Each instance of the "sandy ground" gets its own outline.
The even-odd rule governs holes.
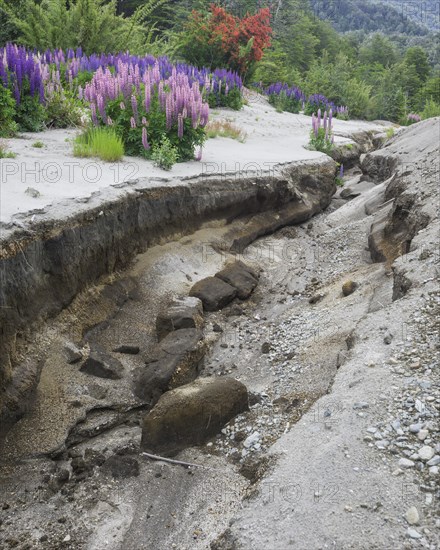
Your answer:
[[[40,133],[27,133],[15,139],[8,140],[9,149],[16,154],[16,159],[0,159],[0,228],[25,225],[29,222],[51,219],[62,219],[83,209],[95,207],[106,201],[115,199],[141,188],[176,184],[187,178],[203,174],[207,176],[236,172],[260,172],[269,170],[279,163],[313,160],[323,154],[303,148],[308,141],[312,117],[278,112],[259,95],[254,95],[248,105],[238,112],[223,109],[212,111],[212,119],[228,119],[246,132],[247,138],[244,144],[229,138],[217,138],[208,140],[204,148],[202,162],[192,161],[175,165],[170,173],[153,166],[152,162],[135,157],[125,157],[123,161],[116,163],[105,163],[95,159],[74,158],[72,141],[78,132],[74,130],[51,130]],[[349,135],[362,130],[384,130],[383,124],[360,121],[340,121],[335,119],[334,130],[336,143],[350,142]],[[37,148],[32,145],[38,141],[44,144],[42,148]]]

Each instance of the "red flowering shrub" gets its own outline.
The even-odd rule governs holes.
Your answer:
[[[198,11],[194,10],[189,18],[181,44],[181,51],[187,61],[199,66],[204,65],[213,68],[224,66],[237,71],[243,76],[247,75],[254,64],[261,59],[264,51],[270,44],[272,29],[270,25],[270,12],[269,8],[260,9],[255,15],[247,15],[241,19],[227,12],[224,8],[211,4],[209,13],[205,15]]]

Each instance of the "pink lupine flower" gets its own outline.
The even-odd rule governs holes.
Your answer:
[[[91,110],[91,115],[93,124],[96,126],[98,125],[97,113],[96,112],[96,107],[94,103],[93,102],[90,106]]]
[[[142,125],[147,126],[148,124],[148,122],[146,118],[144,117],[142,117]]]
[[[180,113],[178,116],[178,137],[181,139],[183,137],[184,129],[183,121],[183,117]]]
[[[131,102],[133,113],[135,120],[139,119],[138,118],[138,106],[137,99],[135,95],[132,95],[131,98]]]
[[[107,125],[109,126],[113,126],[113,122],[111,118],[109,117],[107,117]]]
[[[121,110],[125,110],[126,107],[124,102],[121,102],[120,104],[120,108]]]
[[[151,149],[150,148],[150,146],[148,142],[147,135],[147,130],[145,126],[142,129],[142,143],[145,150]]]
[[[197,161],[201,161],[202,157],[202,147],[200,147],[197,153],[195,158]]]

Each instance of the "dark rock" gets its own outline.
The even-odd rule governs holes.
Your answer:
[[[135,378],[133,392],[141,399],[147,402],[152,406],[165,391],[176,388],[193,380],[197,377],[200,365],[205,352],[205,344],[200,330],[192,328],[176,330],[168,334],[154,349],[145,368],[139,369]]]
[[[384,337],[384,343],[388,345],[391,344],[393,337],[393,335],[389,332],[387,332]]]
[[[352,195],[353,191],[351,188],[347,187],[343,189],[342,189],[339,195],[340,197],[340,198],[344,199],[349,197]]]
[[[83,364],[80,370],[88,374],[102,378],[113,379],[121,379],[124,373],[124,369],[121,363],[116,359],[110,356],[101,348],[95,345],[93,349],[90,350],[89,356]]]
[[[237,294],[237,289],[217,277],[208,277],[196,283],[190,290],[190,296],[199,298],[203,304],[203,308],[207,311],[215,311],[222,308],[233,300]]]
[[[218,278],[237,289],[237,298],[244,299],[248,298],[258,284],[258,274],[251,268],[239,260],[228,265],[222,270],[215,275]]]
[[[344,282],[342,286],[342,292],[344,296],[347,296],[353,293],[358,287],[358,283],[355,282],[351,280]]]
[[[156,320],[156,329],[158,340],[162,340],[168,334],[173,331],[186,328],[203,328],[203,307],[200,299],[193,296],[182,298],[174,301],[164,310],[159,313]]]
[[[141,447],[145,450],[153,453],[171,456],[185,448],[203,443],[218,433],[225,424],[236,415],[248,409],[248,396],[246,387],[240,382],[232,378],[202,378],[163,395],[153,409],[145,416],[142,426],[142,438]]]
[[[222,328],[218,323],[214,323],[213,326],[213,331],[219,333],[223,332],[223,330]]]
[[[311,304],[315,304],[317,303],[324,298],[324,294],[320,293],[318,293],[309,298],[309,303]]]
[[[270,352],[271,348],[271,346],[269,342],[264,342],[261,347],[261,352],[264,354],[268,354]]]
[[[114,478],[122,478],[135,477],[139,476],[140,470],[138,460],[134,458],[129,456],[113,455],[106,460],[102,468],[105,471],[109,471]]]
[[[64,344],[63,351],[64,355],[66,359],[69,364],[73,364],[79,361],[83,358],[83,355],[79,348],[73,343],[71,342],[67,342]]]
[[[128,345],[121,345],[113,350],[114,352],[119,353],[126,354],[135,355],[139,353],[140,349],[138,346]]]

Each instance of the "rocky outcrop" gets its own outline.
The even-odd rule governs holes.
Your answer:
[[[388,180],[385,189],[384,198],[389,204],[378,212],[371,227],[369,238],[369,245],[373,262],[387,262],[390,266],[395,259],[410,252],[412,239],[436,217],[436,206],[431,199],[438,184],[438,171],[440,118],[434,118],[421,122],[401,131],[388,142],[384,148],[367,154],[363,159],[361,165],[363,172],[377,182]],[[402,287],[408,286],[406,281]],[[396,291],[396,297],[401,292]]]
[[[196,381],[164,394],[153,409],[144,418],[142,426],[142,440],[141,447],[146,451],[163,455],[171,456],[188,447],[201,444],[220,431],[226,422],[248,408],[248,396],[246,387],[234,378],[201,378]]]

